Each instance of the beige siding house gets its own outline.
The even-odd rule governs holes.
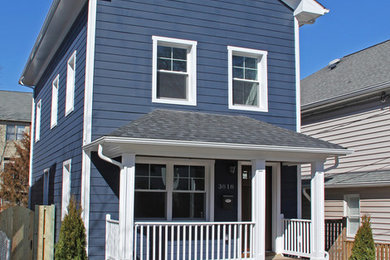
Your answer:
[[[29,131],[31,119],[32,97],[32,93],[7,91],[0,91],[0,172],[4,170],[8,163],[10,163],[10,159],[14,156],[16,151],[15,147],[15,143],[22,139],[24,131]],[[0,197],[0,209],[1,211],[2,200]]]
[[[354,235],[359,224],[360,217],[365,214],[371,216],[374,238],[376,242],[390,243],[390,41],[386,41],[376,45],[333,61],[326,67],[302,80],[302,132],[311,136],[341,145],[355,151],[349,155],[326,161],[326,167],[331,168],[326,172],[325,213],[326,219],[335,219],[347,217],[348,233],[350,237]],[[305,180],[310,173],[308,167],[302,167],[303,183],[303,216],[308,215],[307,205],[310,198],[310,187],[305,184]]]

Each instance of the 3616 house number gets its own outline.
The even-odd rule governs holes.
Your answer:
[[[217,189],[220,190],[234,190],[234,184],[217,184]]]

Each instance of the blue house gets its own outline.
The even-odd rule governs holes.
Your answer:
[[[56,239],[71,195],[81,202],[88,243],[87,251],[90,259],[263,259],[270,253],[304,256],[324,260],[324,162],[327,157],[344,155],[350,152],[339,146],[300,134],[299,67],[299,27],[312,22],[329,11],[314,0],[211,0],[152,0],[54,0],[19,82],[34,89],[30,207],[39,204],[56,204]],[[312,163],[312,220],[300,220],[301,202],[299,165],[303,163]]]

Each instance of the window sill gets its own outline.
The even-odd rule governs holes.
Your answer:
[[[257,107],[253,106],[233,105],[229,105],[229,109],[236,110],[252,111],[257,112],[268,112],[268,108]]]
[[[189,100],[191,101],[185,100],[176,99],[160,98],[153,98],[152,101],[152,103],[160,103],[165,104],[180,105],[195,106],[197,105],[196,100]]]

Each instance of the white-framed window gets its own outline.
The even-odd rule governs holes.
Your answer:
[[[52,93],[51,112],[51,128],[55,127],[57,124],[58,105],[58,99],[59,81],[59,76],[58,74],[54,80],[53,79],[52,86]]]
[[[43,205],[48,205],[49,195],[49,190],[50,172],[50,168],[46,168],[48,169],[44,169],[43,188]]]
[[[253,111],[268,112],[268,90],[267,67],[267,51],[261,50],[257,50],[232,46],[228,46],[228,69],[229,109],[248,110]]]
[[[7,124],[6,129],[6,141],[22,140],[26,127],[25,125],[19,125],[11,124]]]
[[[74,107],[74,100],[75,86],[76,66],[76,52],[75,50],[69,59],[68,58],[67,67],[67,76],[66,89],[65,116],[66,116],[71,112],[73,111]]]
[[[152,102],[185,105],[196,105],[196,50],[197,42],[195,41],[185,40],[165,37],[153,36],[153,65],[152,88]]]
[[[183,219],[206,220],[210,220],[210,205],[213,203],[210,194],[213,188],[210,182],[213,178],[211,169],[212,161],[189,160],[173,159],[141,159],[137,158],[135,169],[135,219],[152,219],[179,220]]]
[[[62,174],[63,174],[62,179],[62,204],[61,219],[65,218],[64,217],[67,213],[67,208],[69,204],[71,193],[71,159],[68,160],[64,162],[63,161],[63,165]]]
[[[358,194],[351,194],[349,195],[345,195],[344,198],[344,214],[347,219],[347,236],[350,237],[354,237],[360,225],[360,198]]]
[[[40,140],[40,136],[41,120],[41,114],[42,104],[42,100],[39,100],[36,105],[36,114],[35,131],[35,140],[36,142]]]

